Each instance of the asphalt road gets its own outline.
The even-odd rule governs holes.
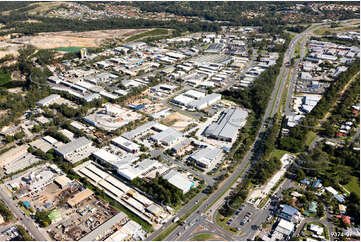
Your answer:
[[[265,114],[263,118],[261,127],[257,134],[255,142],[252,146],[251,150],[247,152],[246,157],[242,160],[240,164],[229,178],[225,180],[221,187],[214,193],[200,206],[199,210],[193,213],[188,217],[187,222],[194,223],[201,213],[205,212],[208,205],[216,201],[228,188],[238,177],[239,173],[247,166],[254,152],[254,145],[260,141],[263,137],[263,135],[266,130],[266,121],[269,117],[273,117],[275,113],[277,113],[282,100],[282,94],[284,89],[288,74],[289,68],[286,67],[286,63],[293,58],[295,52],[296,44],[299,40],[308,34],[309,30],[308,28],[306,31],[299,34],[293,39],[291,41],[289,47],[286,52],[284,57],[283,64],[280,70],[280,73],[276,81],[270,100],[269,100]],[[177,234],[182,232],[183,228],[179,226],[165,239],[168,240],[173,240],[177,239]],[[262,215],[264,216],[259,216],[259,221],[267,216],[266,213]],[[252,220],[251,223],[257,222]],[[220,199],[224,199],[223,195]]]
[[[34,224],[34,223],[31,219],[24,215],[22,210],[16,206],[13,200],[7,195],[5,191],[3,191],[4,187],[1,187],[0,192],[0,196],[1,198],[12,212],[17,219],[19,219],[19,221],[27,230],[30,235],[38,241],[44,241],[48,240],[38,229]]]
[[[300,58],[297,59],[294,64],[293,72],[291,76],[289,85],[288,90],[287,98],[285,108],[284,106],[284,111],[285,115],[296,115],[296,112],[293,111],[292,106],[292,98],[295,87],[297,81],[298,73],[299,75],[298,68],[300,63],[305,56],[306,54],[306,44],[308,40],[309,34],[313,32],[316,29],[313,29],[308,32],[307,30],[302,38],[305,37],[300,44]]]
[[[284,77],[285,73],[285,63],[292,58],[294,51],[296,45],[294,44],[303,36],[303,32],[297,36],[291,41],[290,46],[286,53],[280,73],[278,77],[266,110],[265,114],[263,118],[261,127],[257,134],[256,139],[251,148],[247,153],[245,157],[229,178],[224,181],[221,187],[220,187],[202,204],[198,210],[194,212],[187,218],[187,222],[195,223],[195,221],[206,209],[208,205],[216,201],[228,188],[238,177],[242,170],[246,168],[248,165],[254,152],[254,145],[261,140],[266,129],[265,125],[266,121],[269,117],[272,117],[275,112],[274,110],[278,110],[279,104],[280,106],[280,101],[283,88],[286,81]],[[173,240],[177,239],[177,234],[185,230],[179,225],[165,240]],[[278,100],[272,110],[273,101],[276,96]],[[186,213],[179,213],[178,216],[181,217]],[[279,92],[279,85],[282,85]],[[152,235],[149,239],[154,238]]]

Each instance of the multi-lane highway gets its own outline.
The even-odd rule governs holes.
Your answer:
[[[186,219],[185,223],[193,224],[194,227],[200,225],[200,215],[205,213],[207,208],[209,204],[212,204],[219,199],[224,199],[225,193],[229,188],[233,182],[234,182],[238,179],[240,174],[244,169],[248,167],[249,162],[254,152],[254,145],[261,140],[266,129],[266,120],[271,117],[277,112],[282,101],[282,94],[284,89],[288,74],[289,69],[285,64],[292,59],[295,52],[296,44],[300,39],[305,37],[310,30],[310,28],[305,31],[295,36],[291,41],[289,47],[286,52],[283,61],[279,76],[277,78],[270,100],[269,100],[265,114],[262,120],[262,124],[260,129],[257,134],[255,142],[252,147],[247,153],[245,157],[238,166],[229,178],[226,179],[222,184],[201,206]],[[166,240],[178,240],[180,235],[184,232],[184,227],[178,226],[171,234],[167,236]],[[212,221],[211,223],[215,226],[222,230],[225,236],[229,236],[230,232],[225,231]],[[176,215],[180,217],[186,213],[186,210],[182,209]],[[159,234],[158,230],[155,234],[149,237],[148,240],[152,240]],[[206,196],[203,194],[198,194],[197,198]],[[163,228],[167,228],[166,224]],[[212,211],[213,213],[216,211]]]

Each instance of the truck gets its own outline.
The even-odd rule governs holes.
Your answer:
[[[172,222],[175,223],[175,222],[179,221],[179,217],[174,217],[176,218],[173,218]]]

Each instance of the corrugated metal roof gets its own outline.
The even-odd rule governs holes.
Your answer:
[[[212,136],[222,138],[227,138],[232,139],[236,138],[239,129],[246,120],[248,114],[246,111],[239,109],[229,109],[225,111],[221,114],[221,115],[217,122],[210,125],[204,133],[208,136]]]
[[[66,155],[73,152],[78,149],[83,147],[92,143],[93,142],[84,137],[80,137],[80,138],[74,140],[56,149],[60,154],[65,155]]]

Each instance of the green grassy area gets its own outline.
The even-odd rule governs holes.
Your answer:
[[[293,38],[298,34],[298,33],[286,30],[284,31],[292,36],[290,37]]]
[[[274,149],[271,154],[271,160],[272,158],[281,159],[284,154],[289,154],[291,153],[283,150],[278,149]]]
[[[359,30],[359,26],[339,26],[341,27],[332,28],[326,27],[320,28],[314,31],[314,33],[318,35],[322,35],[326,34],[326,32],[334,33],[341,32],[353,31],[357,31]]]
[[[0,86],[2,86],[6,84],[11,81],[11,77],[9,73],[0,73]]]
[[[305,37],[301,38],[296,44],[295,53],[295,57],[298,58],[300,57],[301,44],[303,41]]]
[[[168,35],[168,30],[166,29],[157,28],[157,29],[152,30],[130,37],[126,39],[127,42],[134,41],[138,39],[144,38],[145,37],[149,37],[161,35]]]
[[[205,241],[216,240],[223,239],[217,235],[213,234],[200,234],[195,236],[190,240],[193,241]]]
[[[287,104],[287,99],[289,91],[290,81],[293,71],[293,69],[291,69],[288,73],[287,79],[286,82],[286,87],[283,91],[282,96],[282,105],[279,106],[278,114],[279,113],[281,113],[285,108]]]
[[[305,142],[306,146],[308,146],[316,139],[317,135],[317,134],[312,131],[309,131],[306,136],[306,138]]]
[[[56,51],[71,52],[79,52],[80,50],[81,49],[85,47],[58,47],[60,48],[55,48]]]
[[[275,96],[276,97],[277,97],[280,90],[281,85],[282,81],[282,79],[279,83],[277,90],[277,92]],[[274,98],[273,102],[272,103],[271,112],[269,113],[272,113],[274,108],[274,106],[276,102],[277,98]],[[281,75],[282,76],[283,76],[285,71],[287,70],[285,68]]]
[[[343,186],[350,192],[353,192],[357,194],[359,198],[360,196],[360,186],[358,178],[354,176],[352,176],[352,178],[350,182],[347,184]]]
[[[165,230],[155,238],[154,237],[153,241],[161,241],[165,239],[178,225],[179,224],[175,223],[171,225]]]
[[[163,232],[153,239],[153,241],[161,241],[165,239],[175,228],[189,216],[197,209],[198,209],[203,202],[208,198],[206,197],[200,201],[181,218],[180,219],[178,222],[171,225],[165,230]]]
[[[222,216],[219,212],[216,212],[216,217],[215,219],[216,223],[220,226],[225,230],[231,233],[235,234],[237,233],[237,229],[233,227],[229,226],[226,224],[227,222],[231,217],[232,216],[226,217]]]
[[[25,207],[22,206],[20,207],[23,212],[28,216],[30,216],[30,211],[25,208]]]

